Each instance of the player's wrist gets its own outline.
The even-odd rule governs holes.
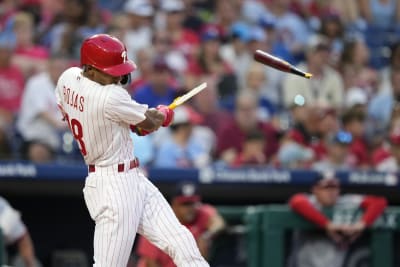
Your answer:
[[[151,131],[148,131],[141,128],[135,125],[130,125],[130,127],[131,131],[135,133],[139,136],[143,136],[147,135],[151,133]]]
[[[163,127],[167,127],[172,123],[174,115],[174,111],[167,106],[163,105],[159,105],[155,108],[159,111],[164,115],[164,120],[162,124]]]

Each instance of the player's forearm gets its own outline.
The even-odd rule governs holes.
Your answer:
[[[23,259],[24,262],[27,267],[35,267],[35,254],[33,244],[31,239],[29,233],[27,233],[19,240],[18,245],[18,249],[20,254]]]
[[[160,112],[157,110],[153,108],[149,109],[145,112],[146,119],[141,122],[137,124],[138,127],[146,131],[151,132],[157,130],[163,124],[164,120],[164,115]]]
[[[218,214],[214,216],[213,216],[210,221],[209,226],[207,230],[208,233],[213,236],[224,229],[225,227],[225,222],[223,218]]]
[[[312,205],[308,200],[303,194],[295,194],[291,199],[289,203],[289,204],[293,211],[294,211],[301,215],[305,218],[324,229],[329,222],[329,219]]]
[[[387,202],[385,198],[381,197],[370,196],[366,196],[361,204],[362,208],[365,209],[364,215],[362,217],[362,221],[368,226],[372,225],[377,218],[383,213],[387,205]]]

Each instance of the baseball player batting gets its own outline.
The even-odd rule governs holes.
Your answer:
[[[58,104],[88,166],[88,173],[83,191],[86,204],[91,217],[95,221],[94,242],[94,267],[126,267],[137,232],[145,237],[172,257],[176,265],[181,267],[210,266],[202,257],[191,233],[179,223],[170,206],[158,189],[150,182],[138,168],[140,162],[132,155],[133,146],[130,136],[130,129],[142,135],[155,131],[161,126],[166,127],[170,125],[174,114],[173,110],[163,105],[153,108],[135,102],[121,85],[130,81],[130,74],[137,66],[127,58],[127,52],[124,44],[116,38],[105,34],[99,34],[86,39],[81,46],[81,68],[73,67],[66,70],[59,78],[56,89],[56,93]]]

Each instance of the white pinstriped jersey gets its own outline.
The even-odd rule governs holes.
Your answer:
[[[130,135],[129,125],[139,123],[145,119],[145,113],[148,108],[146,104],[140,104],[134,101],[126,90],[120,86],[114,84],[103,86],[87,78],[82,75],[82,69],[77,67],[68,68],[60,77],[56,89],[57,102],[69,124],[73,135],[78,144],[86,164],[93,164],[99,166],[108,166],[133,159],[133,144]]]

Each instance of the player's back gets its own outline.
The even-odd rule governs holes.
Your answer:
[[[61,107],[63,112],[67,119],[75,139],[78,143],[82,154],[87,164],[93,164],[102,166],[106,166],[119,163],[125,160],[133,159],[133,146],[129,131],[129,124],[134,124],[139,122],[145,118],[143,114],[147,106],[145,105],[140,105],[132,101],[129,95],[122,87],[115,85],[101,85],[83,76],[82,69],[74,67],[67,70],[60,76],[56,90],[56,94],[58,102]],[[127,117],[133,117],[129,120],[124,118],[124,114]],[[134,105],[129,105],[130,101]],[[122,113],[126,111],[127,115]]]

